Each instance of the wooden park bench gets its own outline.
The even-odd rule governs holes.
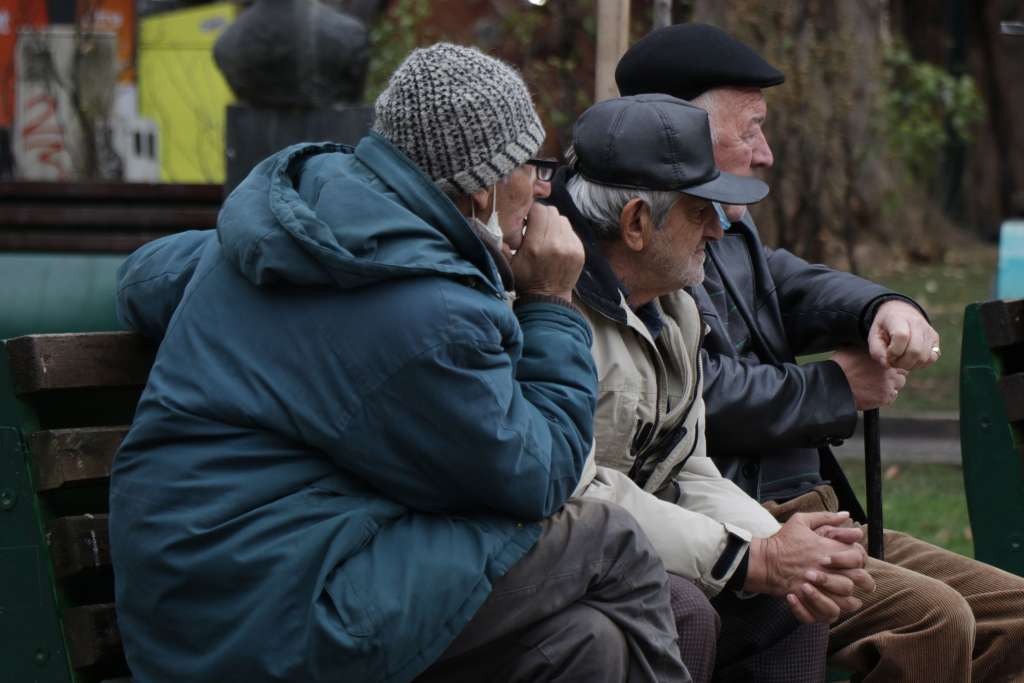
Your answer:
[[[968,306],[965,312],[961,361],[960,420],[963,471],[976,558],[1024,577],[1024,299],[1014,300],[997,300]]]
[[[114,590],[107,523],[109,480],[113,458],[128,428],[154,357],[154,347],[140,335],[128,331],[22,336],[0,343],[0,513],[0,579],[0,662],[12,681],[91,683],[129,677],[114,608]],[[849,676],[834,671],[829,680],[846,680]]]
[[[113,457],[127,430],[153,360],[154,348],[136,333],[119,332],[23,336],[0,344],[0,646],[1,680],[91,683],[129,677],[114,609],[114,589],[107,522],[109,477]]]

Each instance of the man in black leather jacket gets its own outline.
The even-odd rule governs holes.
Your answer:
[[[746,207],[725,206],[722,211],[723,225],[730,225],[723,239],[706,247],[705,282],[690,289],[709,328],[703,347],[708,452],[722,472],[782,519],[796,511],[845,508],[862,522],[864,515],[828,445],[852,434],[858,411],[887,405],[896,399],[909,371],[935,363],[940,353],[938,336],[914,301],[861,278],[807,262],[787,251],[764,247]],[[934,547],[904,534],[885,530],[886,563],[868,560],[877,588],[860,611],[841,619],[832,627],[829,649],[835,663],[865,676],[864,680],[1006,680],[1024,676],[1024,659],[1018,654],[1024,642],[1024,579]],[[622,95],[659,92],[687,99],[709,111],[718,168],[746,176],[770,168],[774,159],[761,127],[767,113],[761,89],[783,83],[784,75],[743,44],[710,25],[682,24],[657,30],[634,45],[620,61],[615,77]],[[831,360],[797,366],[795,356],[833,350]]]

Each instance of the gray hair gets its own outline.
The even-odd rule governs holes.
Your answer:
[[[681,197],[681,193],[670,191],[660,191],[613,187],[592,182],[576,174],[567,184],[567,189],[577,209],[594,224],[595,238],[602,240],[616,240],[621,238],[620,219],[623,208],[632,199],[639,198],[649,207],[655,228],[660,229],[672,208]]]
[[[719,94],[722,88],[714,88],[704,92],[690,100],[690,103],[705,110],[708,114],[712,144],[718,144],[717,133],[716,120],[720,112],[720,103]]]

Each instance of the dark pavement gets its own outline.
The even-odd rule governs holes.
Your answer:
[[[881,452],[883,465],[889,463],[930,463],[961,464],[958,416],[954,413],[921,415],[887,415],[883,410],[880,418]],[[840,460],[856,460],[863,461],[864,451],[862,431],[863,421],[859,419],[856,433],[841,446],[832,449]]]

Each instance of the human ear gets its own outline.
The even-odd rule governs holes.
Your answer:
[[[476,215],[482,216],[485,222],[491,211],[491,204],[494,191],[494,187],[489,187],[480,190],[474,193],[469,197],[472,209],[475,211]]]
[[[633,198],[627,202],[620,214],[619,225],[623,243],[629,249],[636,252],[642,251],[650,242],[653,226],[649,207],[646,202],[639,198]]]

